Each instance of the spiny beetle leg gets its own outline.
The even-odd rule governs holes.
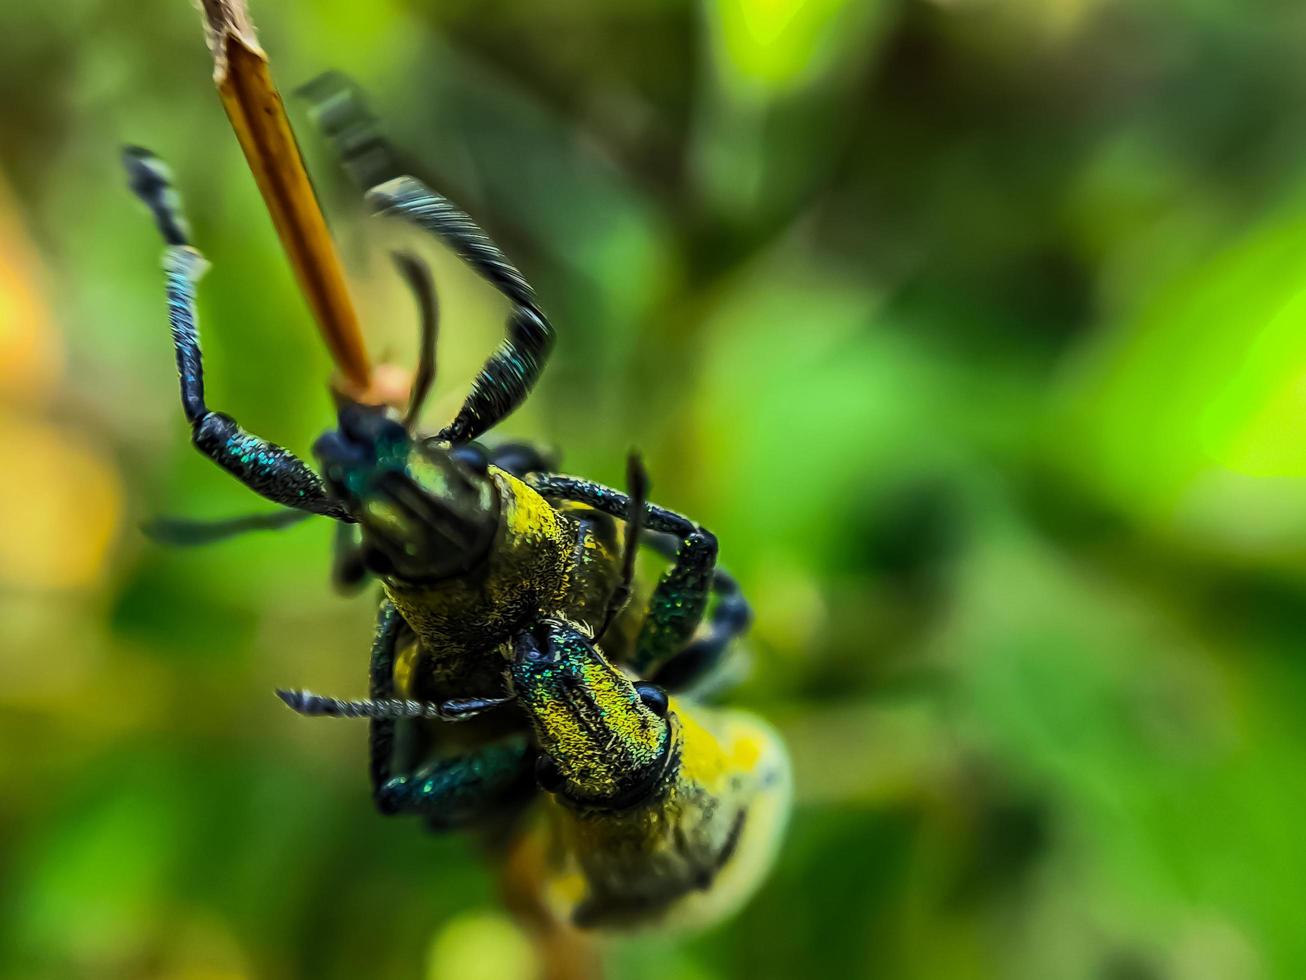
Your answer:
[[[733,577],[718,568],[713,577],[712,590],[717,600],[709,620],[709,628],[705,635],[689,644],[661,664],[652,675],[653,682],[668,691],[679,692],[691,689],[717,665],[727,650],[731,641],[746,631],[752,620],[752,610]]]
[[[627,464],[627,507],[620,579],[609,600],[602,623],[594,635],[594,642],[598,643],[629,600],[633,583],[635,563],[645,516],[649,483],[647,473],[638,452],[631,452]]]
[[[366,585],[369,575],[364,559],[362,546],[359,542],[353,524],[341,523],[336,526],[332,550],[331,582],[336,591],[344,595],[356,594]]]
[[[637,641],[634,661],[630,666],[641,676],[650,676],[662,664],[684,648],[702,620],[713,578],[718,548],[715,536],[686,517],[653,504],[647,504],[645,526],[650,530],[674,535],[679,541],[673,564],[661,578],[650,600],[649,611]],[[551,474],[534,474],[526,481],[547,499],[572,501],[586,504],[612,516],[625,519],[629,512],[629,499],[626,494],[588,480]]]
[[[405,629],[405,622],[389,600],[383,600],[379,607],[371,654],[369,672],[369,697],[379,700],[394,698],[393,674],[399,640]],[[374,718],[369,723],[369,766],[374,799],[381,808],[381,788],[390,780],[394,761],[396,721],[391,718]]]
[[[159,543],[185,547],[205,545],[224,541],[250,532],[282,530],[314,516],[310,512],[285,510],[216,519],[199,519],[168,517],[156,517],[143,522],[141,529],[146,536]],[[343,524],[339,527],[350,527]]]
[[[493,240],[460,208],[413,177],[405,175],[397,153],[382,133],[377,119],[367,106],[358,86],[339,72],[328,72],[309,83],[302,91],[313,104],[313,118],[327,139],[333,144],[343,166],[357,185],[367,188],[366,199],[378,213],[398,215],[435,235],[513,303],[504,341],[475,378],[469,395],[454,421],[439,433],[439,438],[460,445],[485,433],[521,404],[537,380],[553,344],[554,331],[538,305],[532,287]]]
[[[546,499],[581,503],[619,519],[624,519],[628,513],[629,501],[625,493],[595,482],[575,477],[550,473],[530,473],[525,481]],[[689,518],[650,502],[646,508],[646,529],[672,535],[680,540],[702,529]]]
[[[469,753],[438,760],[408,776],[392,776],[377,789],[376,803],[383,814],[411,813],[423,816],[432,827],[439,829],[466,825],[495,809],[499,802],[521,788],[531,776],[533,752],[524,736],[488,745]]]
[[[538,305],[532,287],[501,250],[471,218],[458,207],[411,176],[401,176],[371,189],[365,197],[378,213],[400,216],[435,235],[512,302],[504,340],[473,381],[471,391],[455,419],[438,436],[455,444],[469,442],[490,429],[521,404],[537,380],[554,343],[554,331]]]
[[[510,442],[490,447],[477,442],[468,442],[453,447],[449,452],[455,459],[479,473],[483,473],[491,464],[520,479],[531,473],[549,470],[558,464],[557,453],[551,449],[542,449],[526,442]],[[439,443],[439,437],[431,437],[430,442]]]
[[[707,634],[691,642],[659,667],[652,678],[653,682],[672,692],[688,691],[714,669],[728,649],[731,641],[745,632],[752,623],[752,609],[734,577],[718,564],[713,573],[711,590],[715,603],[709,618]],[[643,535],[643,543],[671,561],[676,557],[679,541],[672,535],[654,532]]]
[[[296,92],[309,100],[311,119],[334,149],[343,168],[356,186],[364,190],[402,174],[404,170],[394,149],[382,134],[378,120],[368,107],[358,86],[343,73],[332,70],[315,77]]]
[[[195,285],[206,267],[204,258],[188,241],[188,227],[165,165],[146,150],[130,146],[122,154],[131,188],[150,209],[167,243],[164,258],[168,307],[184,412],[192,428],[192,440],[199,450],[255,492],[282,505],[343,520],[352,520],[342,506],[328,495],[322,481],[313,470],[291,452],[242,429],[230,416],[209,410],[204,399],[203,372],[195,304]]]
[[[558,454],[551,449],[544,449],[525,442],[508,442],[494,446],[489,455],[489,462],[519,478],[523,478],[527,473],[546,471],[559,465]]]
[[[396,759],[396,720],[391,717],[373,717],[369,723],[370,769],[375,804],[383,814],[414,813],[423,815],[434,828],[447,828],[464,825],[493,810],[494,805],[520,788],[529,777],[532,761],[530,748],[524,739],[496,743],[462,756],[445,758],[414,772],[407,760]],[[374,702],[394,700],[393,672],[398,646],[407,629],[403,619],[388,600],[380,604],[371,658],[369,693]]]

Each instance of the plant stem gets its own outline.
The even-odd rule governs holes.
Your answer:
[[[272,78],[267,55],[259,45],[245,0],[201,0],[208,45],[213,56],[215,85],[273,221],[288,258],[340,375],[336,383],[342,392],[358,400],[367,400],[372,383],[372,370],[355,311],[347,289],[343,269],[312,186],[279,93]]]

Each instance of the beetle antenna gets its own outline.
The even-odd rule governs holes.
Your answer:
[[[630,596],[640,538],[646,518],[649,480],[640,455],[636,450],[628,455],[627,468],[628,509],[625,524],[621,576],[608,604],[603,622],[594,636],[593,643],[598,643],[627,602]]]
[[[141,529],[146,536],[159,543],[184,547],[205,545],[220,542],[249,532],[271,530],[280,530],[297,524],[313,516],[312,512],[286,510],[245,515],[239,517],[210,520],[167,517],[158,517],[142,522]]]
[[[403,421],[406,428],[412,428],[422,409],[435,380],[437,367],[436,357],[439,323],[439,309],[434,282],[429,266],[413,254],[405,251],[397,251],[391,254],[398,270],[417,300],[420,319],[420,343],[418,363],[411,390],[409,402]]]
[[[123,162],[128,174],[130,188],[149,208],[166,243],[171,246],[188,246],[190,242],[190,228],[182,210],[180,197],[173,186],[171,172],[167,165],[150,151],[142,147],[129,145],[122,149]]]
[[[295,94],[308,100],[311,119],[338,156],[340,164],[355,185],[364,191],[400,175],[406,171],[393,146],[382,133],[379,120],[370,109],[359,86],[341,71],[329,70],[301,86]]]
[[[315,694],[307,691],[278,689],[277,696],[293,710],[302,715],[311,716],[378,719],[383,720],[418,719],[435,719],[449,721],[459,721],[474,717],[507,702],[511,698],[472,698],[450,699],[439,703],[402,699],[338,699]]]

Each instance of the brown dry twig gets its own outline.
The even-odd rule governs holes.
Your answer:
[[[258,42],[245,0],[200,0],[207,40],[214,62],[214,80],[223,104],[328,349],[339,370],[336,387],[355,400],[376,402],[388,399],[373,391],[373,374],[355,310],[347,289],[343,268],[310,181],[280,95],[271,76],[268,58]]]
[[[401,406],[408,400],[409,375],[390,365],[371,366],[342,268],[279,94],[271,76],[268,57],[258,43],[246,0],[198,0],[204,16],[206,38],[214,63],[214,82],[301,287],[316,318],[326,344],[341,374],[334,383],[341,393],[361,402]],[[543,980],[600,980],[601,963],[592,939],[553,918],[542,901],[543,859],[538,842],[526,837],[507,849],[500,867],[505,903],[533,940],[540,958]]]

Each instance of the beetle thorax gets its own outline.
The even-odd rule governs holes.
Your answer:
[[[429,655],[436,678],[478,673],[475,662],[490,656],[517,631],[558,605],[566,589],[567,576],[576,550],[578,527],[575,521],[559,513],[525,483],[504,472],[491,467],[490,474],[500,499],[499,524],[494,542],[481,566],[451,578],[422,584],[384,581],[385,591]]]

